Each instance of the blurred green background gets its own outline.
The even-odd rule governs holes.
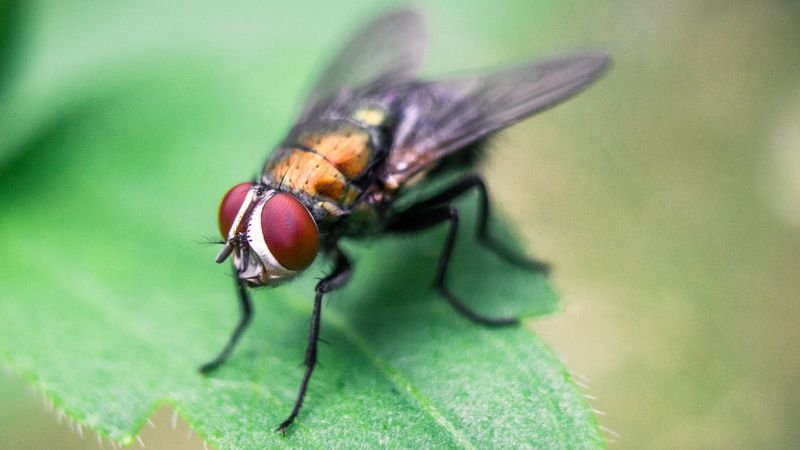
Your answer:
[[[605,48],[616,62],[609,76],[575,100],[509,130],[496,140],[484,170],[497,203],[522,233],[534,254],[554,264],[554,283],[563,295],[564,312],[531,325],[562,355],[566,365],[584,381],[613,447],[634,448],[697,447],[793,447],[800,444],[800,361],[793,346],[800,337],[800,275],[800,5],[793,1],[554,2],[506,1],[453,1],[420,2],[430,19],[431,43],[425,74],[439,75],[511,63],[575,48]],[[197,67],[197,82],[175,86],[184,95],[204,90],[250,96],[251,108],[273,121],[260,130],[264,149],[237,149],[237,118],[230,117],[231,148],[220,149],[220,158],[243,158],[242,166],[257,170],[265,152],[289,125],[303,93],[326,58],[356,26],[391,6],[382,2],[299,2],[283,5],[241,1],[199,5],[194,2],[133,3],[74,1],[0,2],[0,39],[16,43],[0,47],[0,173],[19,145],[37,132],[34,125],[79,108],[86,100],[151,76],[171,83],[170,67]],[[59,424],[17,376],[3,373],[0,377],[0,448],[88,448],[96,445]],[[149,448],[202,448],[201,442],[169,427],[169,411],[159,411],[143,437]],[[205,173],[218,192],[245,175]]]

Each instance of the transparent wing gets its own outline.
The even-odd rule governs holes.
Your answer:
[[[382,176],[390,186],[398,186],[417,173],[430,167],[443,158],[488,135],[563,101],[579,92],[598,77],[611,64],[608,56],[602,53],[581,53],[527,64],[488,75],[424,83],[415,91],[407,104]]]
[[[381,17],[373,21],[351,39],[341,52],[329,65],[322,74],[302,110],[299,121],[303,121],[314,114],[320,114],[325,108],[332,96],[343,88],[354,88],[372,84],[390,85],[411,79],[417,71],[422,61],[426,37],[424,20],[418,12],[413,10],[400,10]]]

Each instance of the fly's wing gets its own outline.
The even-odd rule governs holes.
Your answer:
[[[397,188],[417,173],[433,166],[443,158],[488,135],[563,101],[579,92],[598,77],[610,63],[608,56],[601,53],[581,53],[528,64],[487,75],[425,83],[418,87],[408,99],[382,177],[389,188]]]
[[[352,38],[342,51],[328,66],[313,89],[300,115],[299,122],[304,121],[310,117],[323,115],[327,110],[336,109],[343,100],[337,101],[336,97],[347,97],[347,90],[370,85],[390,86],[411,79],[417,71],[422,61],[426,36],[424,21],[420,14],[413,10],[400,10],[376,19]]]

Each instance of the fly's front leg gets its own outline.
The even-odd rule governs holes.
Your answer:
[[[488,326],[505,326],[518,324],[519,320],[514,317],[505,317],[495,318],[482,315],[472,310],[460,301],[461,300],[450,291],[446,284],[446,277],[451,254],[455,243],[459,219],[458,210],[450,205],[427,208],[424,204],[422,208],[413,207],[409,210],[391,219],[387,225],[387,231],[397,233],[406,233],[424,230],[445,222],[449,223],[448,233],[440,256],[434,285],[439,293],[460,313],[475,322]]]
[[[317,362],[317,349],[319,337],[322,299],[323,295],[345,285],[352,275],[352,266],[349,260],[342,251],[337,248],[335,249],[336,259],[334,269],[330,274],[318,282],[315,289],[315,299],[311,319],[311,324],[304,363],[306,368],[294,406],[290,414],[279,426],[275,431],[285,433],[287,429],[295,420],[302,406],[310,378]]]
[[[243,281],[236,277],[237,291],[241,309],[241,314],[240,319],[234,331],[226,345],[223,349],[214,359],[203,365],[198,369],[201,374],[207,374],[213,371],[226,361],[234,349],[241,336],[251,321],[252,315],[252,303],[246,286]],[[237,276],[237,272],[234,268],[234,276]]]

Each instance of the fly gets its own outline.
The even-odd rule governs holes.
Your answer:
[[[242,315],[226,346],[216,358],[199,368],[206,375],[226,361],[252,317],[249,287],[272,286],[288,281],[309,267],[320,252],[334,261],[333,270],[316,284],[303,378],[292,410],[276,431],[285,432],[298,416],[317,358],[322,296],[347,284],[352,271],[350,260],[337,244],[341,238],[364,238],[381,234],[413,233],[446,223],[449,231],[442,248],[434,283],[438,293],[458,312],[477,323],[488,326],[516,325],[517,317],[487,317],[469,309],[447,286],[447,271],[457,232],[459,211],[451,202],[468,192],[478,191],[480,202],[477,236],[481,244],[511,263],[536,271],[546,271],[546,264],[520,256],[498,244],[488,232],[489,200],[485,183],[478,175],[467,175],[438,193],[410,206],[399,207],[397,201],[420,181],[435,177],[441,170],[472,165],[481,143],[500,130],[571,97],[593,82],[610,65],[608,56],[599,52],[578,53],[520,65],[494,73],[426,82],[415,77],[424,51],[425,31],[422,17],[415,11],[398,11],[377,19],[356,35],[324,72],[308,98],[294,126],[266,163],[260,180],[238,184],[226,193],[219,208],[218,223],[225,244],[215,260],[220,263],[232,257]]]

